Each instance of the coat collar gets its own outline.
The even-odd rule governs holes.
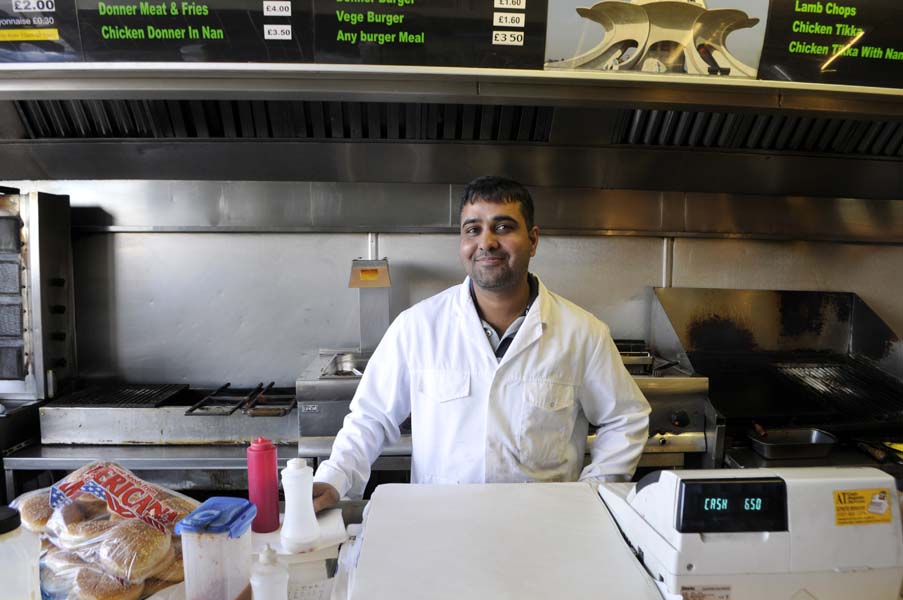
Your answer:
[[[529,345],[538,340],[547,324],[550,311],[551,297],[549,292],[540,279],[536,277],[538,288],[538,294],[523,322],[509,349],[499,364],[507,362]],[[471,281],[468,275],[459,287],[456,303],[456,309],[459,315],[467,324],[468,334],[481,341],[486,342],[479,315],[477,309],[470,292]],[[484,343],[485,348],[491,353],[491,348],[488,343]]]

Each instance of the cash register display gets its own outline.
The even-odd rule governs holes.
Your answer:
[[[751,532],[787,531],[787,502],[785,482],[780,477],[745,479],[739,478],[682,480],[679,489],[676,526],[677,532],[686,533]]]

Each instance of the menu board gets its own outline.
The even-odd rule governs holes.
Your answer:
[[[87,61],[267,62],[307,62],[313,59],[312,21],[310,3],[303,0],[78,0],[78,18],[84,57]]]
[[[315,0],[315,53],[317,62],[441,66],[517,68],[541,68],[544,60],[547,10],[547,0]]]
[[[80,36],[77,25],[75,0],[0,0],[0,62],[50,62],[80,60],[81,56]]]
[[[759,67],[759,79],[898,87],[903,79],[903,39],[898,32],[903,19],[903,3],[898,0],[839,0],[835,1],[771,0],[769,23]]]
[[[738,78],[898,87],[903,79],[903,41],[896,29],[903,20],[903,0],[647,0],[643,2],[565,0],[263,0],[0,0],[0,62],[100,61],[215,62],[356,64],[564,70],[582,72],[606,71],[696,75],[711,78]]]
[[[543,64],[548,0],[0,0],[0,31],[0,62],[46,61],[59,60],[194,62],[306,62],[513,68],[541,68]]]

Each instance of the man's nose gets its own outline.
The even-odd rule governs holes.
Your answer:
[[[495,235],[493,231],[487,229],[481,235],[479,240],[480,250],[490,250],[495,249],[499,247],[497,236]]]

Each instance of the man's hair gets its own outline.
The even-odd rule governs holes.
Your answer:
[[[515,202],[519,204],[528,230],[534,226],[534,209],[532,197],[524,186],[513,180],[495,176],[482,176],[475,179],[466,185],[460,201],[459,210],[459,219],[465,205],[481,201],[493,203],[500,203]]]

